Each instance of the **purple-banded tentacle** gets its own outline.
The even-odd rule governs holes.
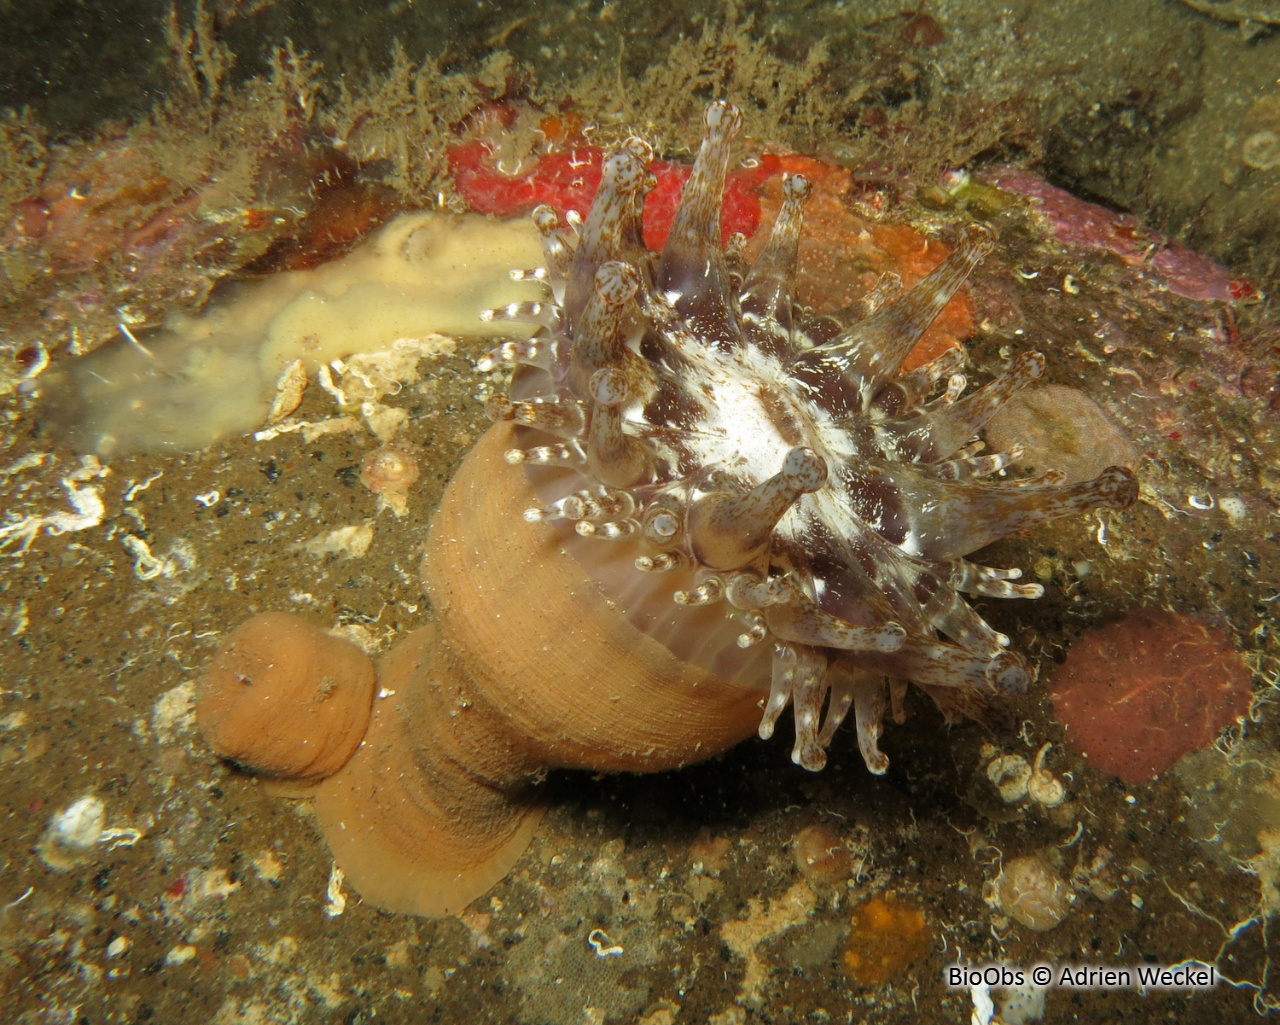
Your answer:
[[[955,248],[942,263],[903,294],[865,320],[849,328],[827,344],[805,351],[796,357],[791,368],[792,375],[817,387],[825,387],[839,398],[839,415],[850,416],[866,412],[876,394],[897,374],[912,348],[994,243],[990,230],[972,223],[965,228]]]
[[[909,550],[925,559],[944,562],[962,556],[1007,535],[1023,531],[1051,519],[1099,508],[1127,508],[1137,499],[1137,482],[1129,469],[1111,466],[1092,480],[1071,484],[965,480],[958,481],[938,480],[892,464],[882,469],[882,475],[893,480],[900,491],[918,496],[919,501],[902,509],[903,539]]]
[[[554,331],[560,328],[563,322],[563,310],[557,303],[532,300],[512,303],[502,307],[482,311],[480,317],[483,322],[523,322],[535,324],[547,330]]]
[[[799,330],[812,346],[822,346],[830,343],[852,326],[865,320],[874,314],[901,292],[902,279],[896,272],[887,272],[881,275],[875,287],[846,307],[818,315],[809,314],[803,317],[799,324]]]
[[[939,381],[948,380],[958,376],[965,363],[965,356],[962,349],[955,347],[946,350],[932,360],[910,371],[901,373],[878,391],[873,400],[872,412],[885,416],[895,416],[906,410],[921,406],[934,391]]]
[[[860,675],[851,685],[858,745],[865,764],[873,774],[882,775],[888,770],[889,759],[880,749],[878,743],[883,731],[883,716],[886,705],[886,685],[882,679]]]
[[[652,390],[652,372],[635,349],[646,326],[634,301],[641,283],[639,275],[631,265],[618,261],[610,261],[601,265],[595,273],[592,293],[581,313],[569,361],[568,385],[574,394],[585,400],[590,399],[592,378],[600,369],[618,370],[626,380],[632,395],[639,396]]]
[[[593,405],[588,436],[587,456],[589,468],[598,479],[612,487],[629,488],[651,481],[654,470],[654,455],[648,446],[638,438],[625,432],[623,408],[634,396],[632,382],[621,368],[608,367],[597,371],[593,376],[589,388]]]
[[[968,443],[1005,402],[1043,374],[1046,360],[1039,352],[1020,354],[1005,372],[982,387],[944,407],[926,410],[877,423],[876,430],[882,452],[900,461],[932,464],[948,458]]]
[[[659,264],[657,287],[671,297],[675,309],[701,337],[714,341],[721,347],[735,347],[742,342],[742,326],[723,248],[720,211],[733,139],[741,127],[741,112],[732,105],[719,100],[708,107],[705,117],[706,133],[668,235]]]
[[[555,343],[540,337],[534,337],[517,341],[504,342],[492,349],[477,362],[476,369],[481,372],[487,373],[502,365],[511,366],[523,365],[547,371],[551,369],[554,357]]]
[[[571,229],[563,225],[554,209],[546,205],[541,205],[533,211],[533,221],[539,233],[545,264],[546,275],[556,302],[563,303],[565,285],[573,263],[577,236]]]
[[[826,462],[810,449],[794,448],[787,455],[780,471],[745,494],[711,493],[697,499],[689,509],[686,529],[692,552],[698,562],[714,569],[736,569],[755,561],[768,544],[778,521],[803,494],[813,493],[823,486],[828,476]]]
[[[1021,578],[1023,571],[1019,568],[1001,569],[983,566],[959,558],[950,565],[949,586],[957,591],[990,597],[1009,598],[1040,598],[1044,592],[1044,586],[1037,583],[1015,584],[1011,582]]]
[[[788,175],[783,182],[783,203],[765,247],[745,278],[740,303],[744,331],[749,341],[764,352],[775,354],[789,353],[792,349],[794,286],[798,249],[802,223],[802,208],[811,191],[809,183],[802,175]]]
[[[493,422],[510,422],[557,435],[573,437],[579,434],[585,421],[581,403],[575,400],[563,400],[552,398],[538,398],[526,400],[512,400],[508,396],[496,395],[486,401],[485,412]]]
[[[647,169],[649,149],[637,140],[604,161],[600,188],[584,225],[568,274],[563,303],[566,321],[574,326],[595,290],[595,275],[601,266],[610,261],[629,263],[638,274],[643,273],[648,261],[643,243],[641,218],[644,194],[653,186],[653,178]]]

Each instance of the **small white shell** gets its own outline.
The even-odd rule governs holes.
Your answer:
[[[1074,898],[1069,886],[1043,859],[1036,855],[1027,855],[1014,859],[1006,864],[994,887],[995,898],[1001,910],[1026,927],[1038,932],[1052,929],[1063,921]]]
[[[1280,165],[1280,134],[1270,129],[1262,129],[1249,136],[1242,145],[1241,160],[1246,166],[1258,170],[1270,170]]]
[[[52,816],[37,847],[37,852],[46,865],[58,871],[65,871],[87,860],[105,832],[105,805],[100,798],[90,794],[82,797]]]
[[[1025,799],[1028,795],[1028,786],[1032,776],[1032,768],[1023,756],[1012,754],[1001,754],[992,759],[986,767],[987,778],[996,789],[1006,804],[1015,804]]]
[[[276,394],[266,421],[268,425],[275,425],[295,411],[301,403],[307,384],[307,376],[301,360],[296,358],[284,368],[276,383]]]

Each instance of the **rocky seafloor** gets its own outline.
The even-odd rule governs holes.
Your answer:
[[[1212,990],[1068,987],[992,993],[1003,1020],[1252,1020],[1276,1006],[1267,933],[1280,898],[1280,758],[1275,753],[1278,466],[1276,323],[1266,269],[1275,247],[1258,212],[1250,247],[1203,244],[1209,216],[1185,228],[1231,270],[1209,270],[1152,228],[1176,201],[1129,219],[1054,193],[993,159],[933,183],[883,169],[859,176],[811,221],[827,248],[850,245],[845,215],[903,223],[945,241],[966,216],[990,222],[1000,243],[971,281],[970,378],[984,381],[1011,354],[1038,347],[1049,359],[1041,403],[1010,411],[1003,428],[1025,446],[1024,468],[1042,470],[1069,455],[1081,468],[1130,461],[1143,484],[1139,503],[999,543],[984,560],[1023,568],[1047,589],[1039,602],[983,602],[981,613],[1042,665],[1039,683],[1012,704],[1008,731],[946,725],[926,700],[912,700],[907,724],[886,728],[887,776],[869,776],[850,736],[839,736],[821,774],[792,766],[784,742],[750,741],[718,761],[660,777],[551,776],[552,809],[514,873],[460,916],[433,921],[381,913],[341,882],[306,810],[219,763],[194,730],[191,704],[198,670],[228,630],[256,610],[302,610],[379,650],[430,618],[418,571],[426,523],[452,470],[483,429],[488,380],[472,368],[490,344],[463,331],[431,336],[377,376],[345,352],[327,391],[312,372],[298,407],[194,445],[128,452],[66,427],[103,396],[83,383],[119,350],[151,363],[122,335],[79,364],[51,345],[49,369],[22,348],[0,438],[0,618],[0,977],[12,1021],[344,1021],[642,1022],[959,1021],[984,1014],[981,992],[946,985],[949,964],[1129,966],[1200,961],[1219,972]],[[1154,781],[1083,746],[1061,695],[1075,653],[1103,647],[1096,631],[1141,607],[1168,609],[1219,641],[1206,663],[1244,667],[1243,722],[1183,736],[1158,717],[1160,706],[1231,686],[1228,672],[1145,679],[1108,694],[1115,745],[1156,747],[1173,764]],[[1265,62],[1275,41],[1167,4],[1168,25],[1142,24],[1152,66],[1184,35],[1199,42],[1178,54],[1202,84],[1230,77],[1217,52]],[[1060,111],[1043,152],[1077,138],[1072,167],[1099,200],[1101,153],[1145,129],[1117,109]],[[360,480],[363,460],[392,436],[422,467],[399,516]],[[1238,85],[1179,116],[1168,92],[1134,108],[1170,120],[1160,144],[1175,152],[1205,105],[1249,119],[1268,96]],[[915,59],[950,72],[976,50],[964,16],[938,4],[930,16],[949,35]],[[254,349],[218,363],[204,350],[155,374],[245,387]],[[1221,148],[1220,175],[1249,179],[1233,193],[1264,201],[1269,171],[1240,163],[1242,138]],[[1017,11],[990,23],[1031,50],[1060,20]],[[123,421],[170,415],[172,396],[123,388]],[[255,257],[295,227],[251,222],[235,234]],[[24,248],[21,279],[40,296],[40,265]],[[1172,647],[1154,619],[1144,643]],[[1089,20],[1090,38],[1120,30]],[[14,333],[31,324],[5,306]],[[1138,168],[1142,146],[1114,167]],[[1030,72],[1010,56],[1005,75]]]

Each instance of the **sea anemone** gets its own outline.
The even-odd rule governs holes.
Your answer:
[[[817,316],[795,305],[792,288],[807,181],[792,175],[770,239],[753,267],[720,246],[719,199],[740,114],[729,104],[713,103],[706,113],[706,137],[661,258],[655,261],[641,243],[640,220],[651,153],[635,139],[607,160],[601,190],[582,230],[560,225],[549,209],[536,210],[554,302],[513,305],[488,316],[542,323],[544,334],[496,349],[485,365],[517,364],[510,393],[489,401],[491,416],[520,426],[507,461],[526,467],[544,503],[525,512],[527,521],[553,523],[568,546],[633,623],[683,658],[740,681],[770,680],[760,734],[768,738],[786,705],[795,707],[795,762],[820,770],[833,733],[852,708],[867,767],[882,774],[889,764],[878,746],[887,679],[921,684],[948,711],[967,693],[1014,693],[1028,685],[1028,666],[962,596],[1037,597],[1041,586],[1011,583],[1020,572],[977,565],[964,557],[999,537],[1065,513],[1132,503],[1137,487],[1130,471],[1113,465],[1091,480],[1062,485],[1056,471],[1031,480],[991,480],[1011,455],[980,453],[973,437],[1000,407],[1044,370],[1040,353],[1022,353],[999,377],[967,396],[956,350],[906,374],[899,369],[918,339],[994,242],[987,228],[967,224],[952,255],[907,292],[862,318],[863,307]],[[723,608],[728,629],[688,612],[695,607]]]
[[[852,710],[862,757],[874,773],[888,768],[878,742],[886,706],[900,719],[906,683],[921,685],[948,715],[971,713],[990,697],[1021,691],[1032,677],[1029,666],[962,596],[1036,597],[1040,586],[1014,583],[1020,572],[972,563],[965,555],[1002,536],[1058,515],[1133,502],[1137,487],[1130,471],[1112,466],[1092,481],[1063,485],[1053,472],[1031,480],[989,479],[1011,460],[1008,454],[980,454],[974,435],[1004,401],[1043,371],[1042,356],[1023,353],[999,377],[967,396],[958,349],[907,373],[899,370],[908,352],[993,242],[988,229],[968,224],[949,258],[892,302],[895,281],[858,307],[818,316],[793,301],[795,259],[807,182],[791,176],[769,241],[752,266],[722,240],[719,208],[739,112],[721,101],[708,107],[704,141],[660,258],[642,244],[641,217],[652,152],[636,138],[606,159],[599,193],[584,223],[536,210],[547,265],[516,276],[546,283],[549,298],[489,312],[486,319],[533,322],[541,332],[497,347],[481,367],[513,367],[510,389],[487,404],[496,423],[469,454],[447,489],[428,536],[423,574],[437,624],[402,641],[382,662],[382,689],[364,745],[316,794],[318,819],[352,885],[380,906],[427,915],[459,910],[506,873],[527,842],[539,814],[536,784],[550,767],[649,773],[715,756],[754,732],[768,738],[787,705],[794,707],[796,763],[819,770],[836,729]]]

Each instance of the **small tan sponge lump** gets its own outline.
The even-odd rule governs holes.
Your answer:
[[[206,668],[197,690],[196,715],[201,734],[219,756],[256,775],[311,783],[326,778],[344,765],[362,739],[368,724],[376,682],[375,668],[365,653],[349,641],[329,635],[300,616],[277,611],[257,615],[236,628]]]

